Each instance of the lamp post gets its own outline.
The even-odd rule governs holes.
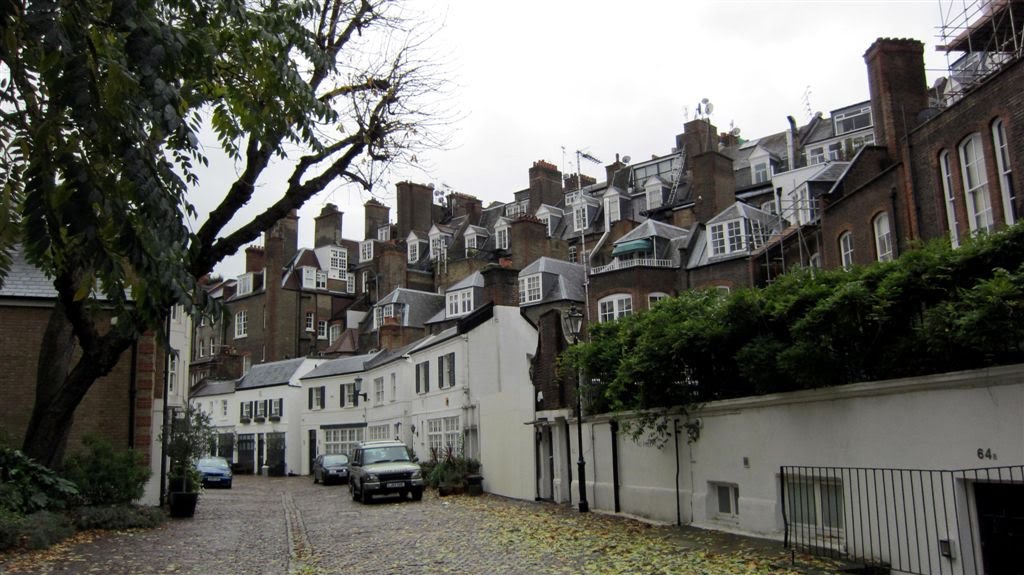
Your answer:
[[[364,401],[364,402],[368,401],[368,394],[364,392],[361,392],[362,382],[363,381],[361,377],[356,377],[354,380],[354,393],[355,405],[358,406],[358,399],[361,397]]]
[[[579,447],[578,470],[579,492],[579,512],[584,513],[589,512],[589,505],[587,500],[585,480],[585,460],[583,456],[582,411],[581,395],[583,376],[581,367],[577,372],[576,409],[578,443]],[[582,326],[583,314],[573,303],[565,314],[564,319],[567,333],[571,335],[573,345],[578,344]]]

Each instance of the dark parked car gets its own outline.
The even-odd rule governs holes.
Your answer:
[[[359,444],[353,453],[350,470],[349,487],[353,500],[369,503],[373,495],[384,494],[398,494],[403,500],[410,496],[415,501],[419,501],[423,496],[424,483],[420,466],[414,461],[405,445],[396,441],[373,441]]]
[[[218,486],[231,489],[233,476],[230,464],[224,457],[203,457],[197,462],[196,467],[201,476],[202,485],[206,487]]]
[[[325,485],[336,482],[347,482],[349,475],[349,460],[347,455],[341,454],[334,454],[330,455],[320,455],[316,457],[314,461],[312,474],[314,483],[321,483]]]

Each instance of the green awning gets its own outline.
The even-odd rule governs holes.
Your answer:
[[[652,251],[651,239],[639,239],[623,242],[615,245],[612,254],[614,256],[636,252],[648,252]]]

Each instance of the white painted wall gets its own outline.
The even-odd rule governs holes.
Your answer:
[[[780,465],[950,470],[1024,464],[1024,364],[976,371],[843,386],[709,403],[689,420],[702,422],[699,440],[688,444],[685,429],[678,436],[678,451],[673,436],[662,449],[636,444],[623,434],[619,439],[620,500],[623,512],[668,522],[692,523],[698,526],[768,537],[782,537]],[[593,417],[584,422],[584,453],[587,463],[588,495],[592,509],[613,510],[609,417]],[[737,485],[739,490],[739,516],[734,520],[718,518],[714,483]],[[979,458],[978,449],[991,450],[994,459]],[[685,414],[669,417],[685,424]],[[573,438],[573,461],[576,457],[576,442]],[[680,466],[676,482],[676,456]]]
[[[518,307],[495,306],[493,318],[473,331],[468,341],[468,368],[470,400],[478,411],[477,422],[479,427],[481,472],[484,477],[483,487],[485,491],[509,497],[532,500],[536,495],[536,471],[534,445],[535,390],[529,375],[529,355],[535,353],[537,340],[536,330],[521,315]]]

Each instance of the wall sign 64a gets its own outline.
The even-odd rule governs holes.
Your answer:
[[[985,460],[998,460],[997,454],[990,448],[978,448],[976,452],[978,459]]]

